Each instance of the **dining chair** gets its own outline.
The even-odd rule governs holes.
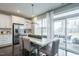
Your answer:
[[[51,43],[44,47],[39,50],[44,53],[48,56],[55,56],[57,54],[58,55],[59,42],[59,40],[57,39],[55,40]]]
[[[20,35],[19,40],[20,50],[22,53],[23,56],[24,54],[24,46],[23,37],[21,36]]]
[[[23,38],[23,42],[24,50],[28,51],[30,56],[31,54],[32,56],[32,54],[36,48],[35,47],[31,45],[30,39],[26,38]]]

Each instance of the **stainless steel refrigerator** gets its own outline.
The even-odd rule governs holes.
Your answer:
[[[25,31],[24,24],[13,23],[13,44],[16,45],[14,44],[19,44],[19,36],[24,34],[24,29]]]

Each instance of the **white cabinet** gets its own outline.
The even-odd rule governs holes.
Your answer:
[[[26,29],[31,29],[32,27],[31,28],[32,22],[33,21],[20,17],[16,16],[12,16],[12,23],[16,23],[23,24],[25,25]]]
[[[12,35],[8,34],[9,35],[0,35],[0,47],[7,46],[7,45],[11,45],[12,43]]]
[[[21,17],[16,16],[12,16],[12,23],[16,23],[23,24],[25,23],[25,19]]]
[[[11,16],[6,15],[2,14],[0,14],[0,28],[11,28],[11,24],[12,24],[11,20]]]

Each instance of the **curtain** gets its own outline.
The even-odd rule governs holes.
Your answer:
[[[53,12],[49,12],[51,13],[47,13],[43,15],[36,17],[34,21],[35,22],[34,27],[34,32],[35,34],[45,36],[43,35],[47,36],[47,40],[49,40],[53,39],[54,33],[54,26],[53,19],[54,21],[53,16],[54,16]]]
[[[51,31],[50,29],[51,34],[50,32],[51,39],[54,39],[54,11],[50,12],[49,16],[50,14],[50,22],[51,20],[50,25],[50,27]]]
[[[54,21],[53,23],[54,19],[53,20],[54,13],[53,12],[49,12],[48,14],[47,12],[47,40],[52,40],[54,36]]]

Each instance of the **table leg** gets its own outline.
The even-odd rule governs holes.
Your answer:
[[[39,48],[38,46],[37,52],[37,56],[41,55],[39,53]]]
[[[40,47],[38,45],[37,52],[37,56],[40,56]]]

